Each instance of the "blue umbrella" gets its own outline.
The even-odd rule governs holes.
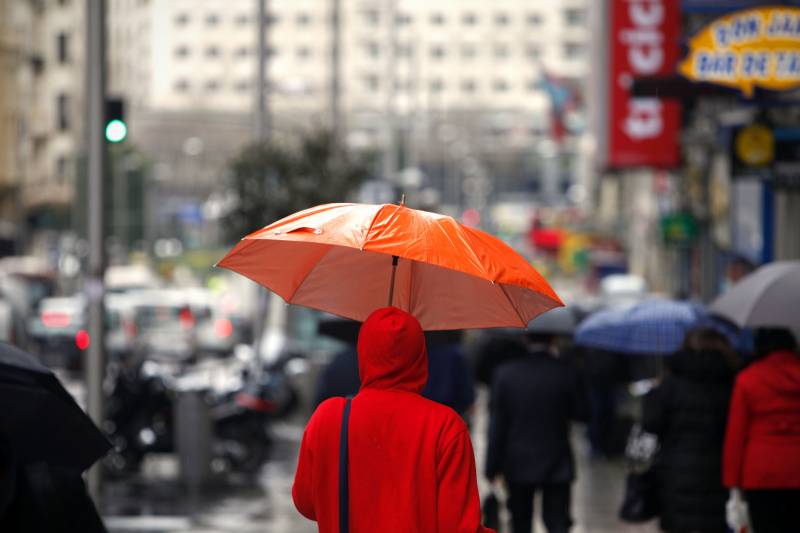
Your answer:
[[[579,345],[608,351],[632,354],[655,355],[665,355],[672,354],[680,348],[687,331],[696,326],[720,327],[712,322],[703,306],[689,302],[666,300],[648,300],[629,308],[621,309],[609,309],[596,312],[579,325],[575,334],[575,342]],[[730,336],[730,332],[722,332]]]

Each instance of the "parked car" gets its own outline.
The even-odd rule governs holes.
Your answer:
[[[80,296],[44,298],[40,303],[37,314],[29,320],[28,331],[32,342],[40,356],[45,362],[63,365],[72,370],[79,370],[82,366],[82,352],[89,346],[89,340],[86,328],[86,306],[85,299]]]
[[[131,292],[127,294],[133,308],[133,314],[136,331],[135,351],[145,358],[173,363],[189,363],[195,360],[197,355],[196,325],[197,319],[181,290],[147,290]]]

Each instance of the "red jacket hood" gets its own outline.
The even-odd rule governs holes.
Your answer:
[[[800,354],[790,351],[774,352],[766,356],[760,369],[765,381],[769,383],[771,388],[780,394],[788,396],[800,397]]]
[[[411,315],[395,307],[386,307],[373,312],[361,326],[358,341],[358,357],[361,388],[390,389],[420,393],[426,384],[428,377],[428,363],[424,335],[419,322]]]

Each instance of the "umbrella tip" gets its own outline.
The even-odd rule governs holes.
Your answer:
[[[405,193],[404,193],[402,194],[401,195],[400,206],[405,206]]]

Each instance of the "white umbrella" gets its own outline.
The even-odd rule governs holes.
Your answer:
[[[740,327],[764,327],[785,328],[800,332],[800,261],[781,261],[768,264],[757,269],[715,300],[710,307],[710,311],[727,319]]]

